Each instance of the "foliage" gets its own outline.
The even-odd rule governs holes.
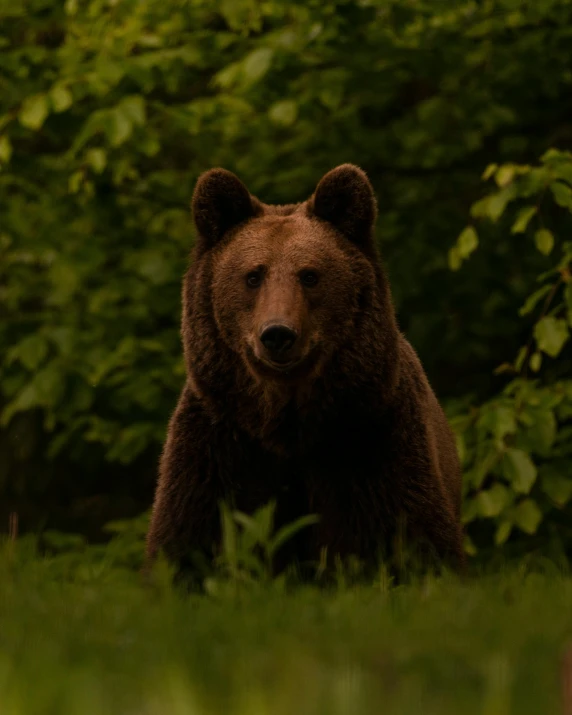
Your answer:
[[[515,314],[535,276],[547,266],[560,225],[538,226],[535,249],[517,251],[501,220],[517,167],[536,160],[549,146],[569,147],[571,138],[572,0],[443,0],[437,3],[426,0],[264,0],[83,0],[0,0],[0,515],[2,529],[10,511],[19,512],[21,529],[62,527],[77,530],[147,508],[151,497],[157,453],[183,377],[179,338],[180,284],[192,238],[187,205],[198,173],[216,164],[235,170],[264,201],[291,202],[308,197],[322,173],[343,161],[355,161],[368,171],[380,199],[379,237],[389,267],[401,325],[419,352],[440,397],[452,399],[452,411],[494,396],[501,378],[491,376],[492,368],[513,352],[524,336]],[[502,195],[481,210],[499,221],[465,231],[450,258],[454,266],[472,252],[469,270],[448,271],[447,251],[480,191],[478,175],[493,160],[505,167],[495,173]],[[561,317],[547,314],[537,329],[540,350],[529,356],[531,369],[556,350],[565,333]],[[553,184],[556,201],[566,204],[568,183],[565,176]],[[536,213],[528,202],[515,227],[519,232]],[[473,464],[473,445],[484,441],[466,434],[467,466]],[[516,387],[501,399],[514,403]]]
[[[529,340],[519,350],[514,362],[501,364],[496,373],[510,375],[512,379],[497,397],[453,420],[465,471],[465,523],[472,524],[479,519],[495,523],[494,543],[500,545],[506,542],[514,528],[532,536],[543,526],[569,543],[571,532],[565,525],[571,516],[570,503],[572,496],[572,379],[563,377],[570,374],[570,332],[572,328],[572,241],[558,241],[558,233],[550,229],[551,222],[569,225],[572,212],[572,154],[551,150],[546,152],[538,166],[508,164],[488,166],[484,179],[495,179],[496,189],[474,204],[471,211],[473,218],[498,221],[507,214],[513,213],[511,232],[517,245],[527,242],[543,255],[554,256],[551,268],[540,275],[536,286],[519,311],[526,320],[533,316]],[[470,225],[461,234],[449,254],[451,267],[457,270],[478,245],[476,228]],[[474,553],[475,545],[469,541],[468,549]]]
[[[83,534],[63,532],[52,529],[44,530],[40,536],[31,534],[22,537],[18,543],[18,548],[22,548],[23,543],[30,553],[41,552],[43,561],[49,568],[50,578],[79,581],[88,581],[104,573],[119,569],[137,571],[143,566],[145,549],[145,539],[148,528],[149,514],[145,513],[136,518],[125,519],[107,523],[103,529],[112,537],[105,543],[89,543]]]
[[[89,569],[64,574],[52,558],[39,558],[28,540],[0,542],[0,701],[5,715],[112,715],[133,712],[146,714],[265,715],[334,713],[439,714],[496,715],[554,713],[560,709],[559,671],[570,659],[561,660],[571,639],[570,607],[572,580],[553,567],[512,569],[478,579],[430,578],[410,586],[388,589],[383,582],[360,588],[275,590],[268,585],[242,593],[240,600],[181,595],[165,581],[143,589],[136,575],[104,558]]]
[[[286,580],[275,573],[275,557],[278,551],[300,531],[318,520],[315,515],[306,515],[277,529],[274,523],[276,503],[271,501],[250,515],[232,509],[223,501],[220,506],[220,519],[222,538],[220,554],[212,565],[208,564],[203,575],[202,584],[207,592],[214,596],[233,597],[245,590],[270,584],[280,589]],[[83,535],[55,530],[44,530],[41,535],[26,535],[18,544],[26,543],[29,550],[41,550],[44,562],[49,563],[52,577],[58,576],[73,580],[83,580],[88,572],[111,569],[141,570],[144,564],[145,544],[150,514],[146,512],[135,518],[117,520],[106,524],[103,529],[112,536],[106,543],[90,544]],[[161,578],[172,569],[160,556],[153,572],[158,570]]]
[[[267,584],[272,582],[275,587],[282,587],[285,581],[283,575],[276,577],[273,571],[274,558],[278,550],[300,530],[318,521],[315,515],[305,515],[275,531],[274,522],[276,503],[272,501],[260,508],[252,515],[231,509],[225,504],[221,504],[221,521],[222,543],[221,552],[216,564],[217,570],[215,574],[205,580],[205,588],[210,595],[235,595],[245,587],[250,587],[254,584]]]

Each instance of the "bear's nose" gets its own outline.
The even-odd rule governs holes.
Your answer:
[[[297,333],[286,325],[278,324],[274,324],[265,328],[260,335],[260,341],[267,351],[274,357],[283,357],[293,346],[297,339]]]

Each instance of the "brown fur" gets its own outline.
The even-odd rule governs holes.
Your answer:
[[[318,513],[319,523],[301,533],[291,548],[298,561],[317,561],[324,547],[329,557],[354,555],[373,566],[382,552],[390,555],[403,523],[408,539],[428,545],[432,553],[458,567],[463,561],[460,509],[461,479],[454,438],[415,352],[397,328],[388,282],[376,252],[373,235],[377,203],[366,175],[354,165],[343,165],[325,175],[310,200],[287,208],[261,204],[232,173],[217,168],[200,176],[192,205],[198,236],[193,262],[184,279],[182,331],[188,379],[170,423],[162,458],[148,541],[149,560],[161,549],[183,569],[191,552],[213,557],[220,537],[218,504],[223,498],[247,513],[276,497],[280,524],[308,513]],[[277,320],[299,336],[288,356],[293,368],[279,371],[260,340],[265,325]],[[306,285],[309,271],[319,278],[316,285]],[[249,287],[247,277],[255,274],[260,285]]]

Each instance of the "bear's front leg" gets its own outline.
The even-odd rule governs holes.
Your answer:
[[[183,390],[176,409],[170,421],[167,438],[162,454],[149,531],[147,537],[146,561],[148,568],[161,550],[179,572],[195,572],[201,559],[211,561],[220,533],[219,501],[226,497],[223,480],[224,470],[221,460],[228,455],[222,444],[221,429],[206,412],[187,384]]]

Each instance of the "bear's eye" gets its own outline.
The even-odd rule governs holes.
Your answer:
[[[260,271],[253,271],[248,273],[246,277],[246,282],[248,286],[252,288],[256,288],[260,286],[262,282],[262,275]]]
[[[314,287],[318,282],[318,276],[316,272],[309,270],[304,270],[300,275],[300,279],[302,283],[305,287]]]

